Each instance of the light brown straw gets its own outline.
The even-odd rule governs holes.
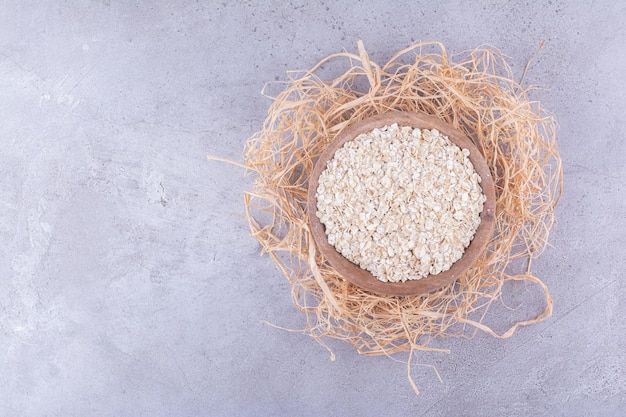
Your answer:
[[[292,73],[285,89],[273,101],[262,129],[246,143],[245,165],[256,177],[253,190],[245,193],[246,210],[253,235],[291,283],[293,303],[306,317],[306,326],[302,331],[323,344],[326,336],[350,342],[358,352],[368,355],[390,355],[410,351],[407,365],[411,386],[418,392],[410,374],[412,356],[419,351],[430,350],[427,343],[437,336],[467,336],[466,324],[500,338],[510,337],[518,327],[536,323],[552,315],[552,302],[547,286],[530,272],[510,276],[507,267],[513,260],[536,257],[544,249],[553,221],[553,212],[562,191],[562,169],[555,138],[555,121],[535,102],[529,101],[527,91],[513,80],[512,71],[500,52],[489,48],[481,48],[450,57],[438,42],[418,43],[400,52],[382,67],[372,62],[360,41],[358,54],[339,53],[324,59],[308,72]],[[486,251],[472,268],[454,284],[426,295],[409,297],[383,296],[360,289],[343,279],[324,260],[316,249],[308,228],[306,205],[308,177],[318,157],[330,141],[346,126],[370,116],[392,110],[419,111],[433,115],[461,130],[474,140],[489,165],[496,185],[497,207],[496,231]],[[491,304],[500,299],[504,283],[524,280],[539,285],[545,296],[546,308],[535,317],[519,322],[501,335],[481,322]],[[351,65],[343,74],[334,79],[323,81],[316,75],[321,66],[344,59]]]

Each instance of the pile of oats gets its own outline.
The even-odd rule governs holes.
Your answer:
[[[359,136],[338,149],[320,176],[317,191],[317,216],[324,225],[328,240],[343,256],[384,282],[402,282],[421,278],[447,270],[461,257],[471,241],[480,223],[480,214],[486,199],[480,186],[481,180],[468,157],[470,151],[460,148],[436,130],[416,129],[393,124]]]

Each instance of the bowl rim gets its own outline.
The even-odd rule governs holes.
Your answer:
[[[310,231],[317,247],[327,262],[345,279],[363,289],[385,295],[404,296],[424,294],[441,288],[454,282],[472,266],[485,249],[492,237],[495,225],[496,196],[494,182],[488,165],[478,148],[464,133],[436,117],[425,113],[416,112],[391,111],[361,120],[346,127],[329,143],[316,162],[309,180],[307,196],[307,208]],[[470,244],[465,250],[463,256],[453,264],[449,270],[416,280],[408,280],[404,282],[384,282],[379,280],[366,270],[361,268],[344,257],[328,242],[324,226],[317,216],[317,202],[316,193],[321,172],[326,168],[327,163],[341,146],[359,135],[395,123],[401,126],[424,129],[435,129],[449,138],[451,142],[464,149],[468,149],[470,153],[469,158],[482,180],[480,184],[486,199],[480,216],[481,222]]]

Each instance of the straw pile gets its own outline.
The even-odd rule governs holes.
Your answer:
[[[245,203],[252,234],[290,282],[294,305],[307,317],[304,332],[324,344],[323,337],[331,337],[349,342],[361,353],[369,355],[388,355],[409,351],[408,371],[413,390],[418,391],[410,376],[412,353],[430,349],[428,343],[436,336],[467,336],[467,324],[500,338],[510,337],[518,327],[538,322],[552,315],[552,303],[547,286],[530,272],[530,260],[544,250],[553,219],[553,211],[561,193],[562,173],[555,137],[555,121],[535,102],[530,101],[526,90],[513,80],[512,71],[500,52],[485,47],[449,57],[441,43],[419,43],[399,52],[382,66],[371,61],[360,41],[358,54],[340,53],[325,58],[309,71],[289,73],[290,79],[285,88],[273,101],[262,129],[246,142],[245,165],[256,177],[253,190],[245,193]],[[330,141],[347,126],[364,118],[394,110],[417,111],[433,115],[461,130],[476,143],[490,167],[496,186],[496,231],[485,252],[471,269],[454,284],[426,295],[409,297],[383,296],[360,289],[340,277],[317,251],[308,228],[308,214],[306,208],[308,178],[318,157]],[[515,324],[503,334],[498,334],[480,322],[490,305],[500,299],[505,282],[526,280],[539,285],[545,295],[545,309],[535,317]],[[342,61],[349,66],[344,73],[332,80],[323,80],[317,75],[323,66]],[[525,273],[512,274],[508,266],[517,259],[528,259],[528,267]]]

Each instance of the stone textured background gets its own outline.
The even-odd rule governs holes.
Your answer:
[[[626,6],[621,2],[384,2],[261,2],[112,2],[108,1],[24,2],[9,0],[0,8],[0,398],[0,416],[152,416],[265,415],[269,416],[550,415],[556,416],[619,415],[626,409],[626,289],[625,285],[626,209],[626,54]],[[547,42],[526,76],[526,83],[543,87],[531,95],[557,117],[559,144],[564,163],[564,192],[547,252],[534,263],[534,272],[548,284],[555,302],[554,317],[502,341],[480,333],[472,340],[440,340],[436,344],[452,353],[422,355],[421,362],[435,364],[444,382],[428,367],[414,368],[413,375],[422,393],[416,397],[407,382],[405,365],[388,359],[359,356],[351,346],[330,340],[337,361],[312,339],[263,324],[262,319],[287,328],[303,328],[303,318],[291,304],[288,284],[249,235],[241,195],[252,183],[238,167],[205,160],[207,153],[240,160],[244,141],[262,125],[270,102],[259,93],[266,82],[286,79],[285,70],[309,68],[321,58],[344,49],[353,52],[361,38],[374,61],[383,62],[416,40],[440,40],[451,53],[489,44],[504,51],[518,77],[542,39]],[[507,306],[492,309],[486,322],[501,332],[517,320],[536,315],[543,307],[537,289],[528,285],[507,288]]]

